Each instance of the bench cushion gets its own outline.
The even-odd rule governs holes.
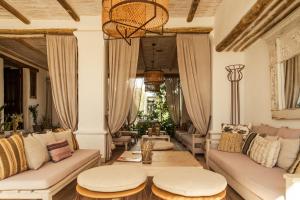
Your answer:
[[[219,167],[235,180],[248,189],[254,193],[262,199],[276,199],[284,195],[285,191],[285,181],[283,176],[286,172],[282,169],[277,167],[273,168],[267,168],[254,162],[247,156],[243,154],[239,153],[233,153],[223,152],[216,150],[211,149],[209,152],[209,162],[212,161]]]
[[[38,170],[29,170],[24,172],[0,181],[0,190],[32,190],[45,189],[49,188],[57,183],[73,172],[87,163],[94,158],[100,155],[99,150],[78,150],[73,153],[72,157],[70,157],[62,161],[57,163],[49,162],[44,165]]]

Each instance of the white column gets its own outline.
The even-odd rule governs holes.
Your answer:
[[[105,46],[101,31],[86,31],[76,31],[75,34],[78,40],[78,84],[79,122],[77,136],[78,142],[81,149],[98,149],[101,151],[102,157],[105,157],[105,139],[107,133],[105,119],[105,104],[107,96],[106,93],[106,85],[107,79],[105,61]]]
[[[3,58],[0,58],[0,106],[4,105],[4,62]],[[2,115],[2,122],[4,119],[4,115]],[[2,123],[1,121],[0,123]]]

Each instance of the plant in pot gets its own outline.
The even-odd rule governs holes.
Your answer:
[[[41,124],[40,126],[37,121],[38,117],[38,108],[39,104],[35,104],[37,105],[31,105],[29,106],[29,110],[31,113],[33,119],[34,125],[32,125],[34,133],[35,132],[41,132],[42,130]]]
[[[13,129],[13,133],[16,133],[18,129],[19,125],[19,123],[23,122],[23,118],[22,114],[14,114],[11,116],[12,122],[11,122]]]

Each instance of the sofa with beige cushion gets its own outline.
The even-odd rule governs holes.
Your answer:
[[[231,153],[217,150],[218,142],[220,138],[220,133],[210,133],[210,137],[206,142],[206,160],[209,168],[225,176],[229,185],[242,196],[245,200],[293,200],[300,199],[300,190],[299,186],[300,182],[300,174],[288,174],[286,170],[276,166],[272,168],[265,167],[255,162],[248,156],[241,153]],[[300,129],[281,128],[277,128],[265,125],[261,125],[259,126],[254,126],[252,130],[260,134],[276,136],[283,138],[300,138]],[[297,192],[297,196],[295,196],[295,191]]]
[[[37,169],[31,169],[9,177],[0,181],[0,199],[35,199],[52,200],[52,197],[70,183],[77,178],[77,175],[81,172],[89,168],[99,165],[100,159],[100,154],[99,150],[88,150],[81,149],[77,150],[74,150],[72,156],[58,162],[49,161],[45,163]],[[33,159],[30,160],[33,164],[38,162]],[[31,153],[35,154],[34,147]],[[46,134],[41,137],[45,138]],[[25,152],[26,150],[26,142],[25,144]],[[27,153],[26,157],[29,155]]]
[[[205,135],[204,137],[200,134],[196,130],[193,126],[194,125],[190,125],[188,131],[176,130],[175,134],[175,138],[187,148],[191,151],[194,156],[198,153],[204,153]]]

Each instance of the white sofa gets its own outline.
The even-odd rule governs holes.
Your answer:
[[[289,174],[284,170],[278,167],[271,168],[267,168],[260,165],[251,160],[248,156],[240,153],[231,153],[218,151],[216,148],[221,134],[210,134],[210,138],[206,142],[206,156],[207,166],[211,169],[225,176],[229,185],[242,196],[245,200],[296,200],[300,199],[300,174]],[[272,135],[276,135],[287,138],[290,138],[292,132],[292,137],[299,137],[295,131],[286,132],[287,128],[282,128],[277,130],[270,126],[270,131],[272,128]],[[264,134],[268,134],[265,131]]]
[[[201,135],[196,133],[192,134],[191,134],[186,131],[176,131],[175,133],[175,137],[177,140],[178,141],[188,148],[192,153],[195,156],[196,153],[204,153],[205,137],[206,136],[201,136]]]
[[[0,181],[0,199],[33,199],[52,200],[52,197],[67,185],[77,178],[77,175],[84,170],[99,165],[100,159],[100,152],[97,150],[76,150],[71,157],[56,163],[50,162],[47,163],[37,170],[29,170],[16,175],[10,177]]]

